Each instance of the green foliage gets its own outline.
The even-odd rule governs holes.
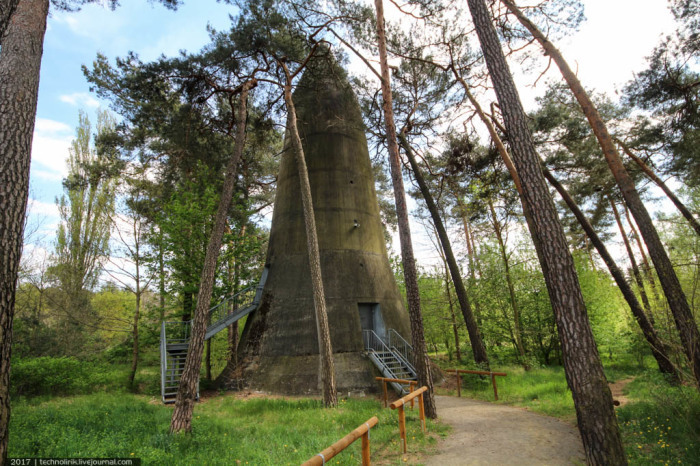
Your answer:
[[[371,446],[374,459],[378,456],[398,460],[399,445],[395,411],[383,409],[377,400],[341,400],[338,409],[324,409],[319,400],[250,399],[242,400],[227,396],[207,399],[197,404],[194,410],[192,435],[169,435],[168,428],[172,409],[140,396],[101,394],[36,403],[20,402],[14,404],[10,428],[10,456],[75,457],[134,457],[142,459],[143,464],[161,464],[186,465],[204,462],[211,465],[236,464],[265,465],[298,464],[313,456],[342,437],[374,415],[379,416],[379,424],[371,430]],[[421,451],[435,444],[435,432],[444,434],[448,428],[428,421],[428,436],[422,435],[417,410],[407,412],[407,430],[409,452]],[[342,464],[356,464],[360,462],[360,444],[359,440],[336,458]]]
[[[65,193],[57,201],[61,218],[57,234],[55,263],[52,269],[62,288],[68,295],[75,295],[81,291],[94,289],[103,263],[109,252],[110,218],[114,210],[115,180],[107,168],[110,163],[110,155],[96,150],[90,142],[92,134],[91,125],[86,115],[81,112],[79,116],[80,121],[76,133],[76,137],[69,151],[69,173],[64,182]],[[116,123],[113,117],[106,112],[98,114],[97,136],[112,131]]]
[[[92,393],[107,389],[116,389],[120,383],[125,382],[125,375],[101,364],[88,362],[69,357],[37,357],[39,358],[14,359],[12,363],[10,390],[12,396],[68,395]]]
[[[671,387],[658,372],[650,371],[641,375],[628,385],[628,395],[636,401],[620,408],[617,413],[628,457],[632,464],[697,464],[700,457],[700,396],[695,388],[689,387]]]

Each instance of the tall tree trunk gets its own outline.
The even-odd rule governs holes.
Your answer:
[[[461,220],[465,235],[465,240],[467,247],[467,252],[469,267],[469,278],[471,287],[475,287],[477,282],[476,275],[476,271],[479,267],[477,265],[476,249],[467,217],[467,209],[460,197],[453,191],[453,193],[459,208]],[[474,311],[478,329],[481,325],[481,314],[480,301],[477,299],[473,299]]]
[[[623,273],[619,268],[588,220],[573,199],[566,190],[553,175],[543,163],[542,170],[545,177],[559,193],[604,261],[630,308],[632,313],[649,345],[655,359],[661,372],[668,374],[677,380],[678,375],[668,355],[668,349],[659,338],[652,321],[648,318]]]
[[[501,48],[497,33],[484,0],[467,0],[502,112],[512,148],[513,160],[522,183],[523,195],[531,209],[533,218],[531,234],[539,240],[541,248],[538,253],[558,329],[567,381],[572,393],[577,414],[578,424],[588,462],[594,464],[627,464],[610,393],[588,319],[573,260],[552,198],[549,192],[540,168],[540,163],[517,91]]]
[[[132,350],[132,361],[129,378],[129,385],[133,388],[136,372],[138,367],[139,347],[139,336],[138,325],[140,317],[141,299],[142,291],[141,287],[140,272],[141,259],[140,252],[140,241],[137,229],[137,224],[134,220],[133,229],[133,235],[135,242],[135,247],[133,256],[134,260],[135,274],[135,309],[133,321],[132,332],[133,343]]]
[[[410,163],[413,172],[429,211],[444,254],[444,258],[447,265],[455,287],[455,291],[469,335],[475,362],[488,368],[489,364],[487,353],[471,307],[456,259],[452,250],[450,241],[444,226],[439,212],[428,186],[416,161],[411,147],[403,134],[399,134],[398,138]]]
[[[238,337],[239,325],[238,320],[230,325],[227,330],[227,341],[228,345],[227,362],[227,366],[231,366],[235,369],[238,363]],[[236,295],[240,290],[240,284],[239,261],[236,261],[232,254],[228,264],[228,274],[229,282],[233,283],[232,295]],[[230,312],[234,312],[236,304],[232,299]],[[245,225],[243,225],[241,235],[242,237],[245,230]],[[233,240],[230,246],[233,247]]]
[[[324,406],[329,407],[337,407],[338,403],[337,398],[334,363],[333,356],[321,270],[317,232],[308,172],[301,140],[299,135],[295,108],[292,98],[292,79],[286,69],[287,78],[284,89],[284,97],[288,113],[287,128],[290,137],[299,175],[308,251],[316,319]]]
[[[445,287],[446,293],[448,301],[448,307],[450,314],[451,324],[453,331],[454,341],[455,339],[456,356],[457,360],[461,363],[462,359],[461,355],[459,334],[457,321],[454,309],[452,295],[450,288],[449,268],[443,256],[443,260]]]
[[[6,460],[10,411],[9,387],[12,334],[16,286],[23,241],[24,223],[29,184],[29,175],[32,141],[37,104],[37,99],[43,43],[49,6],[49,0],[21,0],[12,14],[12,6],[1,13],[7,16],[6,31],[0,31],[0,108],[0,205],[2,209],[0,216],[0,463],[4,464]]]
[[[639,249],[642,261],[642,270],[648,283],[649,283],[655,303],[659,303],[659,295],[656,288],[656,285],[654,276],[638,232],[634,225],[634,223],[626,206],[623,204],[625,215],[633,237],[638,248]]]
[[[541,45],[547,55],[554,60],[582,109],[598,141],[610,169],[620,189],[625,202],[631,211],[639,227],[658,275],[672,314],[698,387],[700,390],[700,333],[685,295],[674,269],[655,228],[651,218],[640,198],[633,180],[626,170],[619,154],[604,122],[584,88],[559,51],[529,19],[519,10],[511,0],[501,0]]]
[[[611,197],[609,200],[613,214],[615,219],[631,264],[632,272],[640,294],[644,308],[647,314],[651,315],[652,310],[640,271],[630,243],[623,225],[616,204]]]
[[[8,26],[11,18],[20,0],[6,0],[0,3],[0,44],[4,43],[3,42],[4,36]]]
[[[650,179],[656,183],[673,203],[690,224],[697,234],[700,235],[700,224],[690,211],[644,161],[633,153],[629,147],[616,138],[614,138],[615,140],[622,149],[641,169]]]
[[[214,226],[212,230],[206,252],[190,340],[184,368],[178,390],[170,427],[171,432],[191,432],[191,419],[198,383],[209,309],[215,278],[216,266],[229,209],[234,191],[238,164],[243,152],[246,132],[247,100],[249,90],[257,84],[252,80],[242,84],[241,88],[237,119],[238,126],[233,154],[227,164],[223,187],[216,214]]]
[[[468,84],[457,71],[452,61],[450,67],[456,79],[462,86],[466,96],[474,108],[476,113],[484,124],[510,175],[513,181],[519,196],[523,210],[523,214],[528,225],[529,229],[533,229],[533,218],[528,204],[523,195],[523,191],[521,182],[515,166],[493,123],[471,92]],[[534,246],[539,255],[540,246],[538,241],[533,235],[532,240]]]
[[[433,383],[430,364],[426,347],[420,303],[416,266],[410,231],[408,213],[402,176],[399,152],[395,128],[390,77],[388,63],[383,6],[383,0],[375,0],[377,37],[380,61],[381,75],[382,106],[384,117],[392,182],[397,214],[399,235],[410,322],[416,369],[419,384],[428,388],[424,398],[426,415],[431,418],[437,418],[437,412],[435,404]]]
[[[139,336],[138,325],[140,316],[141,298],[140,282],[138,276],[138,264],[137,266],[136,290],[135,297],[135,309],[132,326],[132,336],[133,340],[132,351],[132,359],[129,377],[129,383],[130,387],[133,387],[138,366],[139,348]]]
[[[158,261],[159,283],[159,293],[160,321],[163,322],[165,318],[165,299],[166,295],[165,276],[164,246],[163,240],[163,236],[161,231],[159,231],[158,236],[159,236],[158,245]]]

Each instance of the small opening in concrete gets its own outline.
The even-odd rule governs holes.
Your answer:
[[[354,181],[352,180],[350,180],[350,184],[354,184]]]

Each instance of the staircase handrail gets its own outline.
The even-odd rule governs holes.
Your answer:
[[[365,349],[368,353],[370,358],[385,376],[391,379],[398,379],[398,376],[386,364],[378,355],[377,353],[384,352],[394,354],[396,357],[396,352],[392,351],[381,338],[373,330],[363,330],[363,340]],[[404,386],[395,382],[391,382],[392,385],[400,394],[405,392]]]
[[[262,297],[262,293],[268,274],[269,268],[265,267],[262,272],[260,281],[256,285],[252,285],[247,287],[235,294],[224,298],[216,305],[209,309],[208,322],[209,327],[225,319],[231,314],[242,308],[257,304],[259,303]],[[235,304],[230,307],[226,305],[231,302]]]
[[[192,324],[192,320],[188,320],[186,321],[166,321],[162,322],[164,333],[163,337],[167,337],[167,344],[188,343]],[[177,337],[178,338],[173,338],[174,331]],[[170,328],[175,328],[172,330],[168,329]]]
[[[413,372],[416,373],[414,363],[415,359],[412,345],[401,336],[394,328],[389,329],[388,338],[389,347],[397,349],[396,351]]]
[[[390,352],[391,351],[381,338],[372,330],[363,330],[363,337],[365,349],[377,352],[382,351]]]

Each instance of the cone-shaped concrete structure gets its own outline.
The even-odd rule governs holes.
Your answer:
[[[329,57],[319,57],[310,63],[299,83],[294,96],[300,133],[307,162],[317,227],[322,270],[336,373],[337,388],[340,393],[376,390],[375,371],[369,359],[363,355],[362,329],[373,328],[380,336],[393,328],[406,338],[410,336],[409,320],[389,264],[363,124],[358,103],[343,70]],[[297,165],[288,143],[281,164],[271,229],[267,263],[269,271],[261,306],[248,318],[241,343],[241,367],[237,379],[250,388],[285,394],[313,394],[321,392],[319,351]]]

